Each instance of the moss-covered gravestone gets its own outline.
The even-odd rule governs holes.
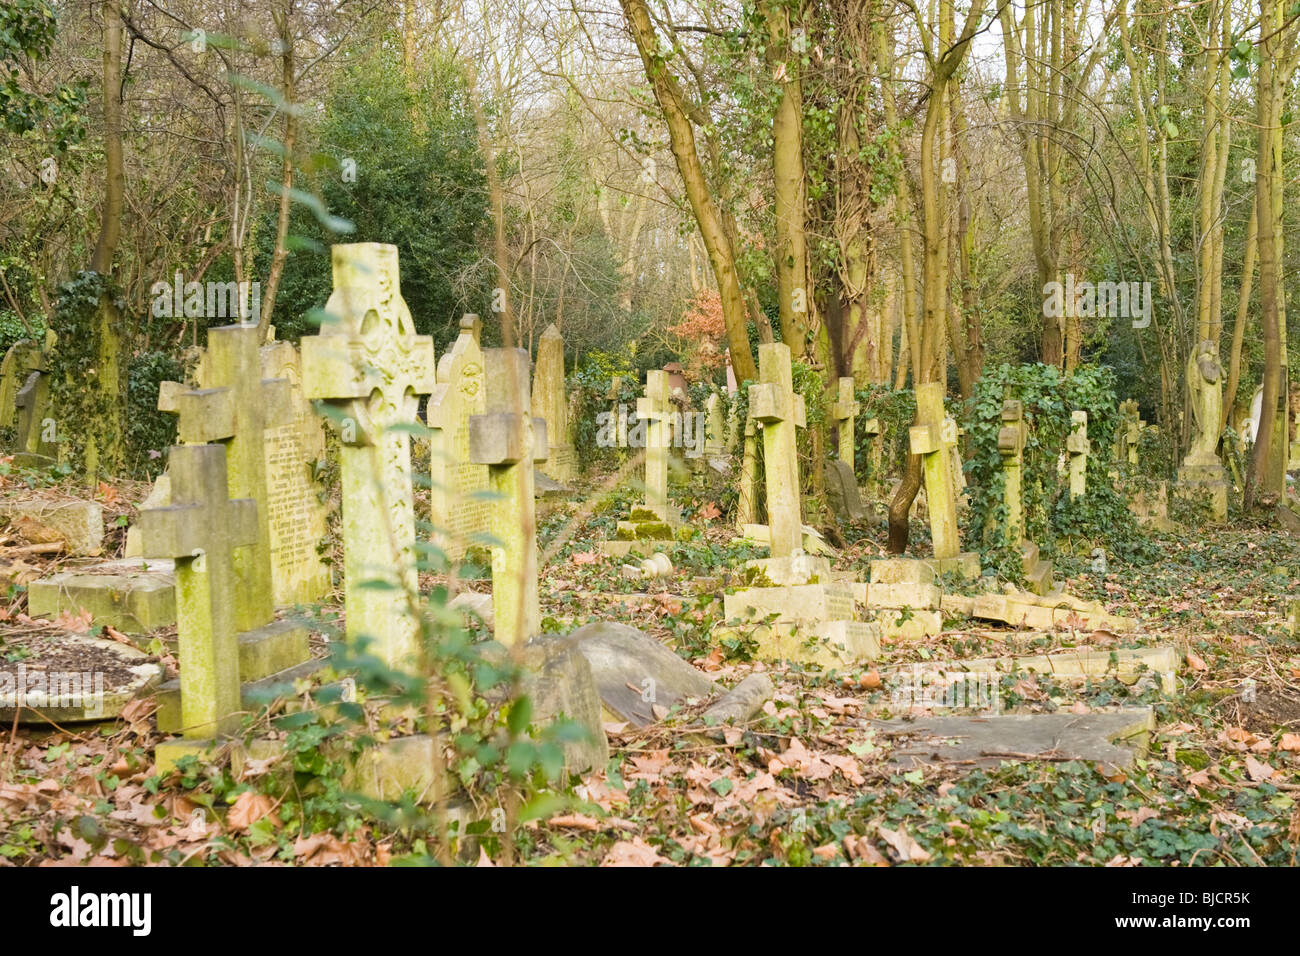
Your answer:
[[[487,391],[481,347],[481,321],[477,315],[466,315],[461,318],[459,335],[452,347],[439,362],[437,380],[427,404],[427,422],[430,432],[431,485],[430,490],[430,517],[434,542],[452,560],[462,558],[470,547],[482,544],[490,528],[490,509],[487,495],[489,484],[487,467],[472,461],[469,452],[469,418],[485,412]]]
[[[146,556],[174,559],[179,646],[183,740],[159,743],[156,753],[157,771],[164,775],[185,754],[203,752],[214,737],[230,733],[237,725],[241,705],[237,635],[237,582],[234,566],[234,550],[254,544],[259,536],[255,501],[229,498],[225,447],[220,445],[174,446],[170,454],[171,506],[141,512],[139,524]]]
[[[292,414],[288,379],[262,379],[257,326],[233,326],[209,328],[204,388],[188,390],[172,385],[160,390],[160,408],[178,413],[178,441],[185,446],[219,442],[226,447],[227,479],[231,495],[259,502],[256,540],[234,552],[236,628],[242,632],[266,625],[273,617],[270,524],[265,502],[268,498],[265,446],[265,431],[289,422]]]
[[[757,427],[751,415],[746,417],[743,435],[742,462],[738,493],[736,520],[742,532],[746,526],[757,522],[758,460],[757,455]]]
[[[1086,410],[1074,410],[1072,414],[1072,430],[1067,439],[1067,451],[1069,455],[1069,481],[1070,497],[1073,501],[1086,495],[1087,473],[1087,463],[1090,447],[1087,431],[1088,419]]]
[[[802,548],[802,532],[801,503],[796,444],[796,428],[806,426],[805,400],[793,390],[790,348],[783,343],[767,343],[759,346],[760,382],[750,387],[749,394],[751,416],[763,425],[764,469],[768,523],[770,527],[771,554],[775,558],[789,557]]]
[[[838,459],[848,465],[850,470],[855,469],[854,431],[855,417],[861,410],[860,404],[855,400],[854,381],[853,377],[839,377],[837,387],[837,400],[832,407],[832,418],[836,425],[838,441]]]
[[[643,396],[637,399],[637,417],[644,425],[644,480],[645,500],[643,505],[633,508],[628,520],[617,522],[615,540],[600,542],[600,549],[610,555],[623,556],[633,551],[651,552],[657,548],[652,542],[674,539],[673,526],[679,518],[668,503],[668,465],[671,440],[672,407],[670,399],[669,372],[662,370],[649,370]]]
[[[540,631],[533,462],[546,459],[547,421],[532,416],[529,395],[529,361],[525,349],[489,349],[482,351],[487,384],[486,413],[470,418],[470,459],[489,468],[489,488],[497,497],[491,504],[493,607],[495,639],[508,646],[528,641]]]
[[[1041,595],[1049,593],[1052,588],[1052,564],[1040,557],[1038,545],[1025,539],[1025,523],[1023,509],[1023,454],[1027,436],[1027,428],[1022,401],[1007,398],[1004,402],[1001,416],[1003,424],[998,433],[998,448],[1001,455],[1004,481],[1004,505],[1006,514],[1003,529],[1006,546],[1021,549],[1025,577],[1034,592]]]
[[[319,335],[302,339],[304,394],[330,405],[342,439],[341,469],[347,637],[352,642],[365,635],[374,642],[371,650],[393,668],[410,668],[416,651],[417,622],[410,612],[407,597],[416,590],[415,537],[409,432],[417,423],[419,396],[431,393],[435,383],[434,347],[431,337],[416,335],[410,312],[401,296],[397,247],[388,244],[360,243],[332,246],[333,289]],[[388,587],[366,586],[366,582],[384,582]]]
[[[533,416],[544,420],[547,426],[548,452],[546,471],[551,478],[561,483],[573,480],[578,473],[576,451],[569,438],[568,407],[565,385],[564,356],[564,341],[558,329],[552,322],[539,338],[531,402]]]

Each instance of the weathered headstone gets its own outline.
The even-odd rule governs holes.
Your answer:
[[[431,431],[431,467],[430,516],[435,542],[453,560],[463,557],[469,548],[483,545],[490,530],[489,483],[487,466],[471,461],[469,453],[469,418],[485,412],[487,391],[481,346],[481,321],[477,315],[467,315],[461,318],[459,335],[451,350],[439,361],[438,379],[428,402],[427,423]]]
[[[1139,462],[1139,448],[1141,433],[1144,427],[1136,400],[1130,399],[1120,403],[1121,426],[1117,429],[1116,442],[1116,458],[1127,461],[1131,468],[1136,468]]]
[[[804,399],[793,390],[790,348],[783,343],[764,343],[759,346],[760,382],[751,386],[749,392],[750,412],[754,420],[763,424],[764,469],[768,523],[770,528],[771,554],[775,558],[788,557],[801,549],[802,535],[801,501],[796,442],[796,428],[806,426]]]
[[[935,556],[941,559],[956,558],[960,551],[960,545],[948,447],[956,444],[956,422],[946,417],[943,404],[944,388],[942,383],[930,382],[916,387],[917,425],[912,426],[909,437],[912,454],[922,454],[930,525]]]
[[[539,338],[535,370],[533,380],[532,415],[547,422],[548,452],[545,469],[551,478],[561,483],[572,481],[578,474],[576,451],[569,438],[568,413],[565,384],[564,341],[558,329],[552,322]]]
[[[837,400],[832,407],[832,418],[836,426],[838,441],[838,459],[847,464],[851,472],[855,468],[854,429],[855,417],[861,410],[860,404],[855,400],[854,381],[853,377],[839,377],[837,387]]]
[[[722,397],[716,392],[711,392],[705,402],[704,408],[705,420],[705,438],[704,453],[707,458],[714,458],[722,456],[726,453],[726,425]]]
[[[1088,419],[1086,410],[1073,410],[1072,415],[1072,430],[1067,439],[1067,451],[1069,455],[1069,482],[1070,496],[1072,500],[1083,497],[1086,493],[1087,477],[1087,464],[1090,447],[1087,432]]]
[[[1022,402],[1008,398],[1003,404],[1001,415],[1002,425],[998,434],[998,449],[1001,456],[1004,485],[1004,505],[1006,516],[1003,527],[1004,542],[1009,546],[1017,546],[1024,537],[1024,524],[1022,498],[1023,452],[1026,436],[1026,424],[1024,420]]]
[[[848,463],[837,459],[831,459],[826,462],[824,478],[828,504],[836,518],[842,522],[862,520],[866,515],[852,468]]]
[[[282,424],[267,427],[264,433],[266,480],[265,510],[269,527],[272,590],[273,603],[282,607],[317,602],[330,590],[330,570],[317,548],[327,533],[327,508],[320,496],[320,486],[313,476],[318,463],[326,458],[325,436],[320,419],[303,394],[301,360],[292,342],[272,342],[260,348],[262,381],[281,379],[289,381],[289,419]]]
[[[57,461],[59,452],[56,422],[49,414],[49,377],[44,371],[36,370],[30,372],[25,382],[16,394],[15,401],[17,412],[17,439],[14,457],[14,464],[31,467],[43,467]]]
[[[668,460],[671,441],[671,407],[669,387],[669,373],[662,370],[648,370],[644,395],[637,402],[637,417],[647,421],[645,447],[645,508],[655,514],[660,521],[669,521],[668,490]]]
[[[470,418],[470,459],[489,468],[489,488],[497,497],[491,504],[493,611],[496,640],[508,647],[528,641],[540,631],[533,463],[546,458],[547,422],[532,415],[529,394],[529,364],[525,349],[487,349],[482,352],[487,385],[486,413]]]
[[[745,419],[741,472],[739,482],[736,519],[738,527],[757,523],[757,485],[758,471],[757,448],[757,427],[751,415]]]
[[[408,595],[416,591],[415,536],[409,431],[417,422],[419,396],[432,392],[435,380],[433,339],[416,335],[409,310],[401,296],[397,247],[388,244],[362,243],[332,246],[334,291],[327,303],[320,334],[302,339],[304,391],[308,398],[325,401],[339,415],[345,561],[345,611],[349,641],[365,636],[376,642],[372,650],[392,668],[410,668],[416,649],[417,622],[409,611]],[[385,581],[390,587],[363,586],[366,581]]]
[[[160,389],[160,409],[178,413],[178,440],[183,446],[221,442],[227,449],[227,479],[232,496],[264,503],[268,500],[265,446],[265,429],[286,424],[291,416],[289,382],[284,379],[262,379],[259,355],[259,329],[255,326],[228,326],[209,329],[205,366],[206,387],[193,390],[174,387]],[[234,554],[235,588],[232,593],[237,631],[248,631],[266,624],[273,618],[270,523],[265,506],[256,513],[257,537],[248,547],[239,547]],[[174,502],[176,492],[174,478],[172,492]]]
[[[142,512],[139,523],[147,556],[174,559],[181,672],[183,741],[160,744],[156,756],[159,774],[165,773],[182,754],[196,752],[196,742],[232,731],[241,705],[238,660],[235,549],[255,544],[258,538],[256,503],[249,499],[230,500],[227,482],[227,448],[221,445],[173,446],[170,459],[172,505]]]

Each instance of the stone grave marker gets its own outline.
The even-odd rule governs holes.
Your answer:
[[[932,382],[916,387],[917,425],[912,426],[909,434],[911,453],[922,455],[930,525],[935,556],[941,560],[959,557],[960,550],[949,446],[956,444],[956,423],[945,415],[943,404],[944,388],[942,383]]]
[[[751,415],[745,419],[741,471],[738,492],[738,498],[736,518],[737,525],[742,529],[757,522],[757,490],[758,480],[757,439],[757,427]]]
[[[469,419],[486,411],[486,387],[481,346],[481,321],[477,315],[466,315],[461,319],[459,335],[452,348],[439,362],[437,380],[427,406],[427,423],[431,431],[431,469],[430,514],[435,543],[453,560],[461,559],[471,547],[484,546],[490,530],[489,480],[487,466],[471,461],[469,451]]]
[[[637,399],[637,418],[645,422],[644,475],[645,500],[643,505],[633,508],[628,520],[617,522],[615,540],[601,542],[599,546],[604,553],[614,556],[624,556],[634,550],[648,553],[656,548],[655,542],[670,541],[674,536],[673,527],[680,519],[668,502],[668,467],[672,422],[674,414],[669,387],[669,373],[662,370],[649,370],[643,396]]]
[[[866,514],[852,468],[848,463],[837,459],[829,459],[825,466],[825,485],[828,503],[837,520],[843,522],[864,520]]]
[[[1209,498],[1211,517],[1220,522],[1227,519],[1228,475],[1217,454],[1223,408],[1222,371],[1218,358],[1218,347],[1213,341],[1200,342],[1189,358],[1186,369],[1194,429],[1190,448],[1176,475],[1175,494],[1190,498],[1204,493]]]
[[[331,588],[330,570],[318,550],[318,544],[327,534],[327,507],[320,497],[320,488],[313,476],[316,463],[326,458],[325,434],[319,417],[303,394],[301,361],[296,348],[289,342],[270,342],[259,349],[263,381],[283,379],[289,382],[289,419],[278,425],[268,425],[264,432],[266,490],[265,505],[269,527],[272,597],[277,606],[309,605],[321,599]]]
[[[205,749],[199,742],[231,732],[237,724],[241,704],[238,659],[235,549],[255,544],[259,536],[255,502],[249,499],[229,499],[225,445],[173,446],[170,457],[172,505],[142,512],[139,519],[146,555],[174,560],[179,643],[182,719],[185,741],[160,743],[155,757],[160,775],[166,772],[183,754]]]
[[[1001,456],[1004,482],[1004,505],[1006,513],[1003,529],[1005,542],[1009,546],[1017,546],[1024,537],[1024,525],[1022,495],[1023,451],[1026,438],[1026,424],[1024,420],[1022,402],[1008,398],[1003,404],[1001,419],[1003,424],[998,433],[998,449]]]
[[[1067,451],[1069,455],[1069,480],[1070,496],[1073,501],[1086,495],[1087,477],[1087,463],[1090,450],[1090,444],[1087,435],[1088,416],[1086,410],[1074,410],[1071,415],[1073,425],[1072,430],[1067,439]]]
[[[413,496],[410,454],[410,428],[416,424],[419,396],[431,393],[435,383],[434,349],[431,337],[416,335],[409,310],[401,296],[397,247],[388,244],[360,243],[332,246],[333,287],[319,335],[302,339],[303,381],[306,397],[324,401],[335,409],[342,439],[341,462],[347,637],[352,643],[364,635],[374,642],[370,650],[396,670],[411,667],[416,649],[417,622],[408,609],[408,595],[417,588]],[[361,586],[376,579],[396,586],[384,589]]]
[[[490,489],[497,497],[491,504],[493,611],[496,640],[507,646],[524,643],[539,633],[538,568],[534,490],[534,461],[546,460],[547,422],[532,415],[529,394],[529,364],[526,349],[487,349],[482,352],[487,385],[486,413],[470,418],[470,460],[488,467]]]
[[[54,419],[50,417],[49,379],[45,371],[35,370],[29,373],[27,379],[17,393],[15,399],[17,414],[17,438],[13,464],[20,466],[39,468],[54,464],[58,459],[59,453],[57,427]]]
[[[568,409],[565,386],[564,343],[559,329],[552,322],[539,338],[532,393],[532,415],[547,422],[548,452],[545,470],[551,478],[562,484],[576,479],[578,471],[576,452],[569,438]]]
[[[837,387],[837,400],[832,407],[832,419],[836,425],[838,440],[838,459],[846,464],[852,473],[855,467],[854,426],[856,416],[861,410],[860,404],[855,400],[854,381],[853,377],[839,377]]]
[[[763,425],[764,471],[768,522],[770,529],[771,553],[774,558],[788,557],[801,549],[803,529],[795,428],[806,426],[804,399],[793,390],[790,348],[783,343],[764,343],[759,346],[760,382],[749,387],[750,415]]]

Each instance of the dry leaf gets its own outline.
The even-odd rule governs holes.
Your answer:
[[[1190,669],[1194,671],[1202,672],[1208,669],[1207,665],[1203,659],[1194,652],[1189,650],[1186,655],[1186,661]]]
[[[1273,767],[1254,758],[1254,756],[1246,755],[1246,766],[1247,772],[1253,782],[1260,782],[1268,780],[1274,776],[1276,772]]]
[[[931,859],[931,854],[923,848],[903,829],[891,830],[884,827],[877,826],[877,833],[894,851],[901,862],[911,862],[922,863]]]
[[[671,865],[671,861],[663,857],[639,836],[630,841],[620,841],[612,846],[602,861],[600,866],[621,867],[643,867],[659,865]]]
[[[251,825],[264,817],[269,817],[273,825],[280,826],[280,822],[273,811],[273,803],[270,797],[248,789],[240,794],[228,812],[226,818],[227,827],[237,831],[248,829]]]

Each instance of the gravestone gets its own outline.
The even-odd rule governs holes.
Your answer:
[[[553,480],[562,483],[572,481],[578,474],[576,451],[569,438],[568,409],[565,386],[564,342],[558,329],[552,322],[539,338],[533,383],[532,412],[534,417],[543,419],[547,423],[548,451],[546,471]]]
[[[940,559],[958,558],[960,551],[949,447],[956,444],[956,422],[945,415],[943,403],[944,389],[942,382],[930,382],[916,387],[917,425],[912,426],[909,434],[911,453],[922,455],[930,525],[935,556]]]
[[[853,377],[839,377],[838,382],[837,400],[832,407],[832,419],[835,423],[838,437],[837,454],[840,461],[846,463],[851,472],[855,469],[854,428],[855,417],[861,410],[860,404],[855,400],[854,381]]]
[[[1088,417],[1086,410],[1074,410],[1071,415],[1073,427],[1067,439],[1067,451],[1069,455],[1069,482],[1070,496],[1073,501],[1086,495],[1087,473],[1087,464],[1090,446],[1087,434]]]
[[[477,315],[466,315],[461,319],[459,335],[452,348],[439,362],[437,381],[430,396],[427,409],[427,423],[431,431],[431,469],[430,514],[435,542],[453,561],[463,557],[470,548],[483,544],[490,528],[489,483],[487,466],[471,461],[469,451],[469,418],[485,413],[487,392],[481,346],[481,321]]]
[[[716,392],[711,392],[705,402],[704,408],[705,422],[705,434],[704,455],[710,459],[718,458],[725,455],[727,450],[726,425],[722,397]]]
[[[1136,400],[1129,399],[1119,404],[1121,420],[1116,437],[1116,457],[1121,460],[1126,460],[1133,469],[1139,465],[1139,446],[1141,434],[1144,426]]]
[[[767,512],[772,558],[788,557],[801,549],[802,533],[801,503],[795,428],[806,426],[804,399],[793,390],[790,348],[783,343],[764,343],[759,346],[760,382],[751,386],[749,391],[750,415],[763,426],[764,470]]]
[[[364,636],[375,642],[370,650],[395,669],[410,668],[415,657],[417,624],[409,609],[408,596],[416,592],[415,536],[409,429],[417,423],[419,396],[431,393],[435,382],[433,339],[416,335],[410,312],[401,296],[397,247],[388,244],[360,243],[332,246],[333,288],[319,335],[302,339],[303,381],[306,397],[324,401],[336,414],[342,440],[341,465],[346,623],[349,642]],[[362,586],[369,581],[384,581],[389,587]]]
[[[831,459],[826,462],[824,477],[828,503],[837,520],[844,522],[863,520],[867,515],[862,502],[854,473],[850,465],[842,460]]]
[[[18,340],[7,350],[0,364],[0,427],[11,428],[17,424],[17,396],[19,391],[28,381],[31,373],[35,371],[46,372],[48,360],[57,342],[57,334],[52,330],[47,330],[42,343],[29,339]]]
[[[1023,416],[1023,405],[1019,400],[1007,399],[1003,404],[1001,415],[1002,425],[998,434],[998,449],[1001,456],[1004,485],[1004,505],[1006,516],[1003,527],[1005,543],[1009,546],[1017,546],[1024,537],[1024,524],[1022,500],[1023,451],[1026,438],[1026,427]]]
[[[206,387],[190,390],[169,382],[160,387],[159,408],[178,413],[178,439],[181,445],[200,445],[219,441],[227,450],[227,479],[232,496],[261,503],[268,500],[265,441],[265,430],[288,423],[292,414],[288,379],[263,379],[259,354],[259,331],[256,326],[210,327],[204,365]],[[256,541],[234,551],[235,588],[230,596],[235,604],[236,628],[243,633],[267,624],[273,617],[270,523],[266,506],[258,508]],[[173,480],[171,493],[175,501],[176,491]]]
[[[668,464],[672,422],[674,414],[670,398],[668,371],[649,369],[643,396],[637,399],[637,418],[645,424],[644,472],[645,504],[633,508],[628,520],[620,520],[616,526],[616,540],[600,542],[599,548],[605,553],[614,556],[624,556],[634,550],[648,553],[658,548],[653,542],[673,540],[673,527],[680,519],[668,502]]]
[[[259,349],[262,381],[283,379],[289,381],[288,419],[279,425],[268,424],[264,432],[266,487],[265,507],[269,527],[272,597],[277,607],[316,603],[331,587],[330,570],[317,548],[327,534],[327,507],[321,499],[320,485],[313,477],[317,464],[326,458],[325,436],[321,421],[303,394],[301,361],[296,348],[289,342],[270,342]]]
[[[57,462],[59,453],[56,422],[49,414],[50,409],[49,392],[50,384],[48,376],[44,371],[36,370],[30,372],[25,382],[16,394],[15,401],[17,413],[17,438],[14,456],[14,465],[37,468],[45,467]]]
[[[751,415],[746,418],[744,429],[741,472],[739,481],[736,520],[740,528],[757,523],[757,488],[758,480],[757,439],[757,427]]]
[[[482,352],[487,389],[485,413],[470,418],[470,460],[489,468],[489,488],[497,497],[491,504],[493,603],[494,628],[497,641],[509,647],[526,642],[540,632],[533,462],[546,459],[547,422],[532,415],[529,397],[529,364],[525,349],[487,349]]]
[[[205,749],[199,742],[231,732],[237,725],[241,705],[238,660],[235,549],[255,544],[259,534],[255,502],[249,499],[229,499],[225,445],[173,446],[170,459],[172,505],[140,513],[141,536],[147,556],[174,559],[180,668],[183,741],[159,743],[156,753],[157,772],[164,775],[182,755]]]
[[[861,426],[864,433],[869,436],[870,479],[869,486],[878,488],[882,486],[884,475],[882,470],[883,452],[883,427],[878,417],[873,417],[862,421]]]

